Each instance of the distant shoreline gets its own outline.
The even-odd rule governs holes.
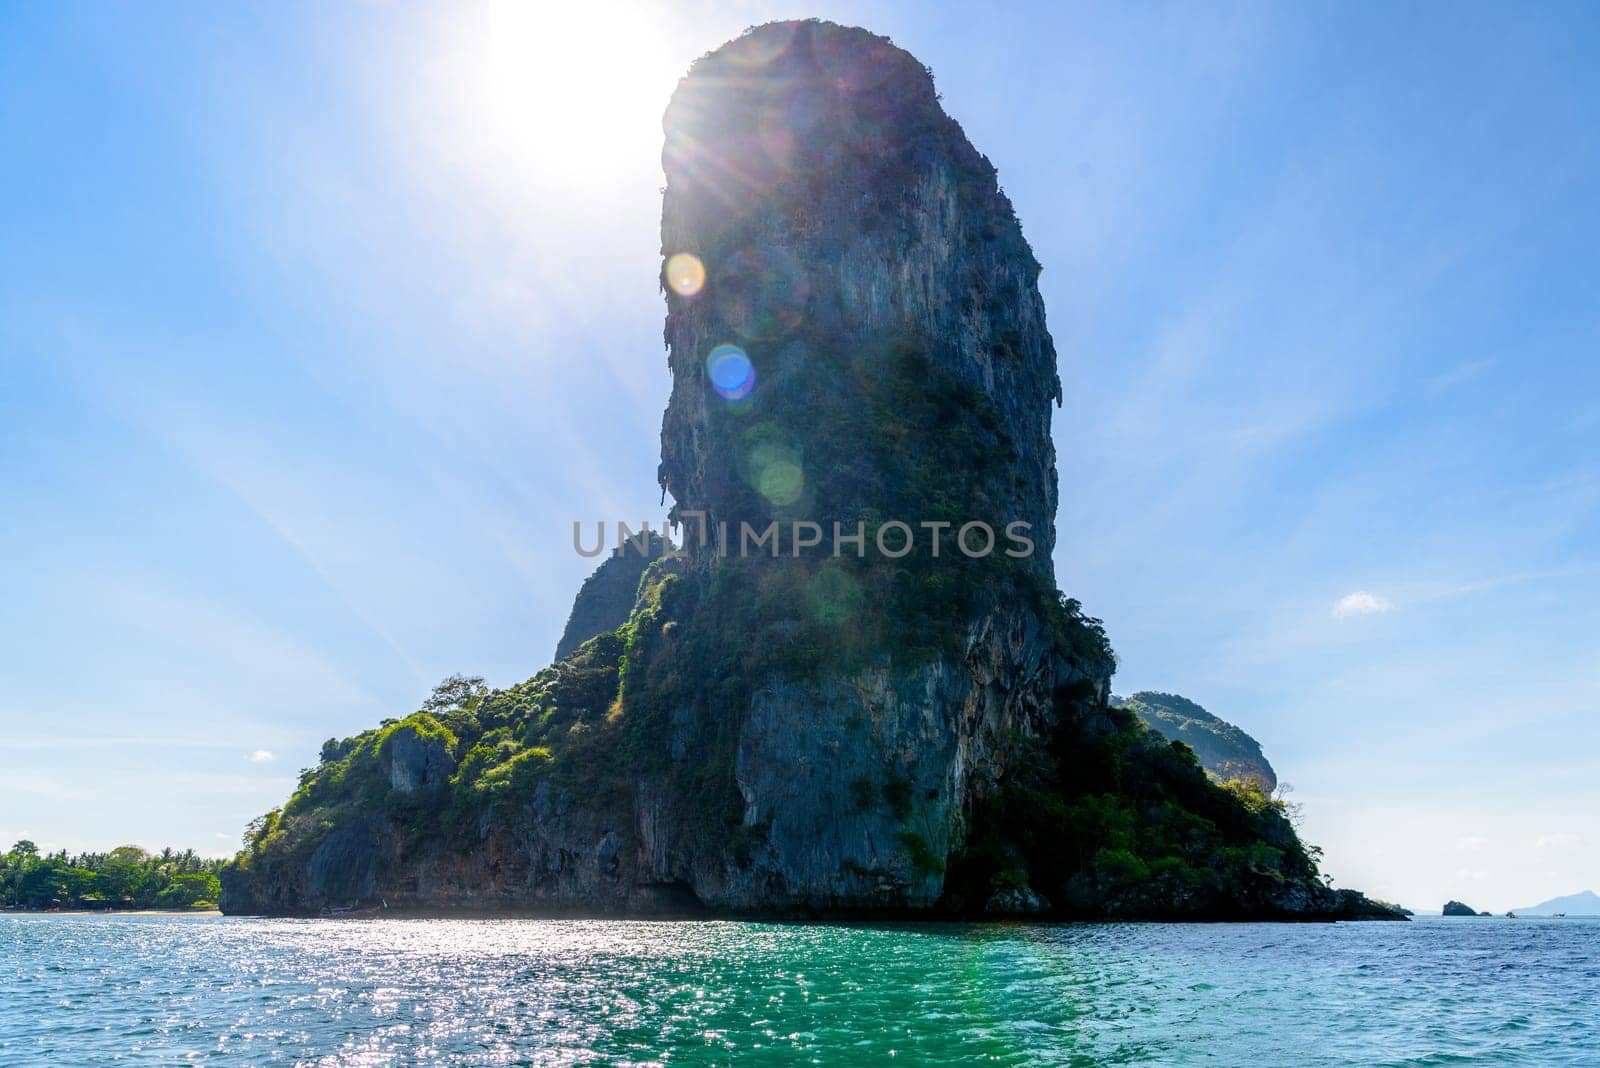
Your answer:
[[[218,916],[222,915],[219,909],[165,908],[70,908],[35,909],[29,908],[0,908],[0,915],[65,915],[85,916],[108,915],[177,915]]]

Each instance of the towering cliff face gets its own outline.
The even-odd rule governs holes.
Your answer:
[[[666,329],[674,385],[662,432],[661,482],[684,510],[705,510],[715,522],[776,517],[852,523],[859,519],[1026,521],[1037,547],[1030,563],[1048,574],[1058,496],[1049,402],[1061,400],[1055,355],[1036,281],[1040,270],[991,166],[941,108],[928,70],[884,38],[828,23],[766,25],[702,59],[678,87],[665,118],[663,253],[697,257],[704,284],[684,287],[669,275]],[[718,346],[735,345],[754,372],[748,391],[716,383]]]
[[[672,833],[663,875],[683,871],[700,899],[732,908],[931,906],[942,895],[947,859],[963,844],[972,807],[998,781],[1018,737],[1036,737],[1053,722],[1055,694],[1067,686],[1089,704],[1102,700],[1113,664],[1093,640],[1079,656],[1063,655],[1046,620],[1057,490],[1049,414],[1061,391],[1036,279],[1040,270],[989,165],[940,107],[928,71],[910,55],[865,31],[807,22],[766,25],[701,60],[679,86],[665,116],[663,247],[672,392],[662,427],[661,485],[675,497],[689,559],[681,572],[697,601],[674,645],[639,676],[650,698],[627,708],[641,722],[654,714],[675,724],[669,750],[684,755],[659,771],[665,796],[730,754],[739,830],[751,839],[741,863],[699,867],[707,842],[691,826]],[[1017,521],[1033,543],[1031,556],[967,558],[955,539],[968,522],[974,550]],[[685,653],[696,663],[732,655],[713,688],[669,684]],[[749,545],[735,533],[776,523],[781,559],[733,559]],[[879,552],[879,527],[897,521],[887,543],[897,555],[908,535],[922,547],[892,561]],[[835,559],[834,529],[866,537],[866,561],[848,544]],[[823,543],[807,553],[793,524],[810,522]],[[712,743],[727,731],[732,753]]]
[[[638,578],[631,614],[528,682],[499,691],[445,687],[418,713],[330,747],[284,808],[257,821],[223,888],[227,911],[296,912],[380,897],[392,907],[640,912],[704,908],[737,913],[920,912],[1145,916],[1327,916],[1359,912],[1360,902],[1327,892],[1283,815],[1263,795],[1237,796],[1209,784],[1188,750],[1158,744],[1106,700],[1114,662],[1103,631],[1056,591],[1050,569],[1057,487],[1048,420],[1060,390],[1031,254],[990,166],[940,108],[928,72],[908,54],[864,31],[815,22],[765,25],[700,60],[678,87],[666,116],[663,252],[672,392],[662,425],[661,485],[673,494],[687,552],[654,562]],[[1001,537],[1016,522],[1034,549]]]

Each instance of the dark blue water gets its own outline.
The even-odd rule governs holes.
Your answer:
[[[1393,1065],[1477,1064],[1600,1065],[1600,921],[1420,920],[1410,924],[1270,925],[850,926],[695,923],[368,920],[301,921],[162,916],[0,915],[0,1064],[178,1063],[431,1064],[1022,1064]]]

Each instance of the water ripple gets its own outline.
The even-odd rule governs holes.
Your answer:
[[[1599,923],[1576,921],[1267,926],[1263,925],[824,925],[554,921],[306,921],[157,916],[0,916],[0,1063],[204,1063],[341,1065],[590,1064],[862,1063],[1040,1065],[1161,1064],[1595,1064],[1600,1057]]]

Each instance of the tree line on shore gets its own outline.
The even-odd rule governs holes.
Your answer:
[[[223,861],[202,857],[191,850],[180,852],[167,848],[155,854],[136,846],[120,846],[106,853],[83,853],[69,857],[65,850],[43,855],[32,841],[21,840],[0,857],[0,909],[213,908],[221,891],[217,873]]]

